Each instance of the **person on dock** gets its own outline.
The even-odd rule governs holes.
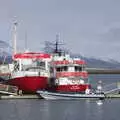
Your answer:
[[[23,95],[22,90],[19,90],[18,88],[18,95],[22,96]]]
[[[100,94],[103,93],[102,85],[102,81],[99,81],[97,87],[96,93]]]

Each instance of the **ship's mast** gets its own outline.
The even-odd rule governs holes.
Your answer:
[[[59,34],[57,34],[56,37],[55,42],[45,41],[45,47],[44,48],[45,52],[49,53],[60,54],[61,54],[62,50],[60,49],[60,45],[64,45],[63,44],[59,42]]]
[[[56,37],[55,48],[55,53],[58,53],[58,47],[59,39],[59,35],[57,33]]]
[[[15,20],[14,24],[14,28],[12,29],[14,29],[13,40],[13,54],[16,54],[17,52],[17,42],[16,44],[17,40],[17,26],[18,24]]]
[[[59,34],[56,35],[56,40],[54,46],[55,44],[55,48],[54,53],[56,53],[60,55],[63,53],[64,53],[64,51],[58,47],[61,45],[63,45],[63,43],[60,43],[59,40]]]

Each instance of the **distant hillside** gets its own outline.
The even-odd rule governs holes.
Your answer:
[[[74,57],[78,57],[85,60],[87,64],[87,67],[98,68],[111,68],[120,69],[120,62],[113,60],[109,60],[107,61],[96,58],[92,58],[84,57],[83,56],[79,54],[75,54],[71,53],[71,56]],[[3,64],[3,62],[6,63],[10,63],[12,62],[12,58],[10,52],[8,48],[11,48],[8,43],[7,43],[4,41],[0,40],[0,64]],[[50,53],[54,51],[55,44],[51,43],[47,41],[46,40],[45,48],[45,52],[46,52]],[[59,46],[59,43],[58,44]]]
[[[12,57],[10,56],[5,56],[7,57],[3,56],[0,56],[0,64],[4,64],[2,63],[7,64],[12,62]]]
[[[111,68],[120,69],[120,62],[113,60],[109,60],[107,61],[96,58],[92,58],[84,57],[82,55],[75,53],[77,54],[70,53],[71,57],[77,57],[82,59],[86,61],[87,65],[87,67],[98,68]],[[60,41],[57,40],[57,37],[55,42],[53,42],[45,41],[45,44],[44,51],[48,53],[52,53],[55,52],[56,48],[57,50],[57,51],[61,52],[65,52],[69,53],[69,50],[65,50],[67,49],[61,47],[61,45]]]
[[[11,51],[10,49],[12,48],[10,46],[7,42],[0,40],[0,64],[7,63],[8,63],[12,62],[10,50]]]
[[[112,62],[110,61],[106,61],[98,59],[92,58],[84,58],[84,59],[87,63],[88,67],[92,67],[99,68],[97,67],[102,68],[114,68],[119,69],[120,67],[120,63],[116,61]]]
[[[109,68],[112,69],[110,68],[120,69],[120,62],[113,60],[109,60],[107,61],[95,58],[92,58],[84,57],[80,55],[76,54],[73,54],[70,56],[74,57],[78,57],[86,61],[87,65],[87,67],[100,68]]]

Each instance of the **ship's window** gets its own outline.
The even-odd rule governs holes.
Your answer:
[[[75,71],[82,71],[82,67],[80,66],[75,66]]]
[[[39,61],[41,62],[37,61],[37,66],[40,66],[45,67],[45,62]]]
[[[61,70],[59,66],[58,68],[57,66],[56,71],[60,72]]]
[[[57,67],[56,69],[58,72],[63,71],[68,71],[68,67],[66,66],[60,66],[62,67]]]
[[[63,66],[63,71],[68,71],[68,67],[67,66]]]

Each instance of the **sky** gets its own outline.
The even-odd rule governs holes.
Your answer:
[[[18,51],[24,50],[27,42],[27,48],[32,51],[43,51],[44,41],[49,41],[53,42],[56,38],[56,34],[59,34],[59,40],[65,43],[65,47],[73,53],[77,53],[87,57],[93,57],[107,60],[112,59],[120,61],[120,0],[0,0],[0,40],[6,41],[12,45],[13,35],[13,23],[16,18],[18,23],[17,30],[17,47]]]

